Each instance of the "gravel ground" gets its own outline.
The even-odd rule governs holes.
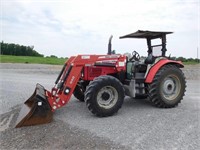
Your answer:
[[[183,71],[185,75],[187,80],[200,80],[200,65],[199,64],[197,65],[185,65],[185,68],[184,66]]]
[[[85,149],[146,149],[150,150],[159,149],[185,149],[193,150],[200,148],[200,101],[200,87],[199,83],[200,79],[200,65],[186,66],[183,70],[187,79],[187,92],[182,102],[178,107],[171,109],[159,109],[152,106],[148,101],[142,100],[135,100],[128,98],[126,98],[123,106],[117,114],[111,117],[103,118],[99,118],[92,115],[85,106],[85,104],[77,101],[73,96],[68,104],[54,113],[54,119],[52,123],[37,126],[18,128],[14,128],[15,122],[22,104],[32,93],[37,82],[41,83],[45,88],[50,89],[53,85],[55,79],[62,66],[23,64],[0,64],[1,73],[0,88],[0,104],[1,108],[0,113],[0,141],[1,149]]]
[[[116,149],[129,149],[126,147],[122,146],[119,144],[114,143],[108,139],[99,137],[86,131],[72,126],[58,119],[53,120],[50,124],[46,124],[37,126],[33,126],[20,128],[14,128],[15,122],[19,112],[19,108],[16,108],[12,111],[1,115],[1,136],[0,141],[1,149],[57,149],[62,149],[79,150],[101,149],[105,150]]]

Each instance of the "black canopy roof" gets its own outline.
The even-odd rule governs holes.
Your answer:
[[[168,32],[154,31],[147,31],[139,30],[135,32],[130,34],[125,35],[120,37],[120,39],[123,38],[147,38],[151,39],[160,38],[164,36],[162,35],[170,34],[174,32]]]

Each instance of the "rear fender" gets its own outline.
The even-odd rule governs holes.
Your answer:
[[[147,67],[150,69],[147,69],[146,76],[145,83],[151,83],[153,80],[158,70],[163,66],[168,64],[172,64],[176,65],[180,68],[183,68],[184,66],[182,62],[181,61],[177,61],[165,59],[162,59],[158,61],[154,64]]]

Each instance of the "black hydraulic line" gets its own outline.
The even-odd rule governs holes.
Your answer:
[[[64,64],[62,69],[59,74],[55,82],[56,85],[60,79],[60,78],[64,71],[67,65],[68,64]]]
[[[72,65],[70,65],[70,66],[66,73],[62,82],[60,86],[60,89],[64,88],[63,87],[63,85],[67,79],[68,76],[72,68]]]

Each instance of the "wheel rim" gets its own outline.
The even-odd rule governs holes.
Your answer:
[[[161,93],[165,99],[172,101],[173,100],[179,95],[181,89],[181,85],[180,81],[178,77],[174,75],[170,75],[168,76],[163,80],[162,84],[162,88]]]
[[[110,86],[106,86],[102,88],[101,88],[97,95],[97,101],[100,107],[102,107],[106,109],[112,108],[116,103],[118,99],[118,93],[116,89],[114,87]]]

